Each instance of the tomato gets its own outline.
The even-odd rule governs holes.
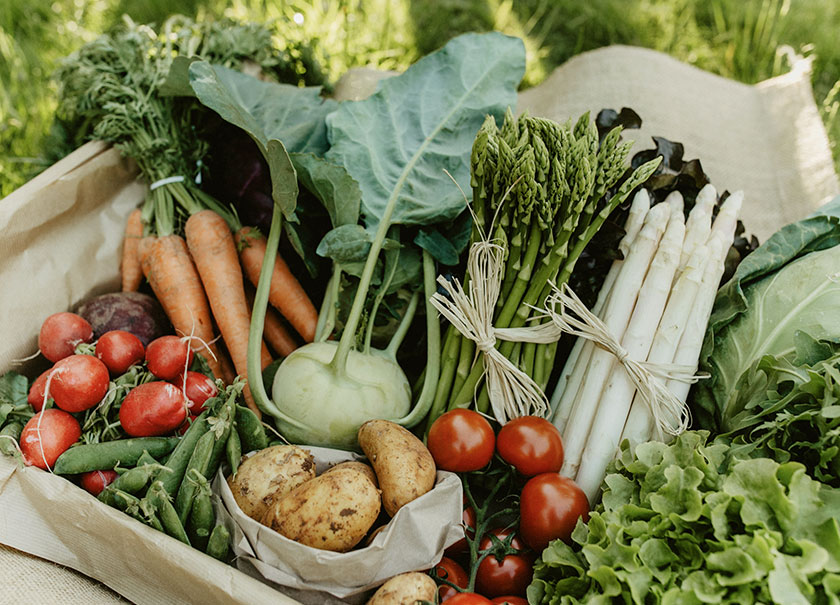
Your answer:
[[[204,409],[204,405],[207,400],[219,394],[214,380],[199,372],[187,371],[185,379],[183,373],[172,383],[181,388],[187,400],[190,414],[200,414]]]
[[[46,370],[34,381],[29,390],[27,398],[28,402],[36,412],[40,411],[43,407],[45,394],[46,383],[50,370]]]
[[[92,408],[100,402],[108,391],[109,383],[108,369],[102,361],[90,355],[78,354],[63,358],[56,363],[50,372],[49,395],[54,399],[56,406],[67,412],[76,413]]]
[[[54,408],[49,408],[34,415],[26,424],[22,430],[19,443],[26,464],[36,466],[43,469],[51,468],[60,455],[81,437],[81,428],[77,420],[67,412]]]
[[[145,356],[149,371],[158,378],[162,380],[173,381],[192,364],[194,354],[189,346],[188,341],[173,335],[166,335],[151,341],[146,348]]]
[[[520,498],[520,534],[526,543],[537,552],[541,552],[551,540],[560,539],[568,543],[572,532],[578,520],[589,521],[589,504],[585,494],[572,480],[555,473],[543,473],[530,479],[523,488]]]
[[[112,376],[118,376],[124,374],[130,366],[142,362],[146,353],[142,343],[138,337],[129,332],[121,330],[112,330],[103,334],[97,341],[95,348],[95,354],[106,366]]]
[[[546,419],[535,416],[523,416],[511,420],[502,427],[497,436],[496,447],[501,457],[516,468],[520,474],[531,476],[546,472],[559,472],[563,464],[564,452],[560,433],[556,427]]]
[[[474,537],[474,533],[476,521],[476,515],[474,509],[468,506],[463,510],[462,517],[463,526],[466,528],[466,533],[470,538]],[[465,537],[450,546],[445,550],[445,554],[448,556],[458,555],[468,550],[468,545]]]
[[[123,401],[119,411],[119,420],[125,432],[134,437],[143,437],[164,435],[173,432],[182,425],[186,417],[187,407],[186,401],[180,389],[167,382],[156,381],[138,385],[131,390]]]
[[[434,569],[436,577],[444,579],[462,588],[466,588],[470,579],[462,566],[452,559],[444,556]],[[439,588],[440,602],[449,600],[459,592],[456,589],[448,585],[441,582]]]
[[[495,434],[489,422],[476,411],[458,408],[445,413],[433,423],[428,433],[427,444],[438,468],[455,472],[477,471],[487,465],[492,458],[495,447]]]
[[[118,475],[115,470],[94,470],[82,474],[80,478],[81,487],[93,495],[98,496],[104,489],[108,485],[114,481]]]
[[[92,341],[94,336],[91,324],[79,315],[68,312],[61,312],[49,316],[41,326],[38,339],[38,345],[41,352],[49,361],[54,362],[74,354],[76,345],[83,342],[88,343]]]
[[[528,605],[527,599],[522,597],[516,596],[506,596],[493,597],[490,602],[495,605]]]
[[[475,593],[462,592],[456,594],[447,601],[451,605],[491,605],[491,601],[485,597]]]
[[[501,562],[492,554],[485,557],[479,565],[476,576],[476,588],[481,594],[492,597],[509,594],[514,595],[524,595],[533,575],[533,563],[536,557],[528,551],[521,554],[511,554],[505,555]],[[496,529],[490,532],[503,542],[512,533],[512,529]],[[510,544],[511,548],[521,551],[525,550],[525,544],[518,536],[514,536]],[[485,536],[481,541],[479,547],[480,551],[487,550],[493,546],[490,536]]]

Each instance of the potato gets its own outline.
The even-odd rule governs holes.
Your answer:
[[[436,598],[437,586],[435,582],[429,575],[418,572],[408,572],[392,577],[379,588],[367,603],[367,605],[413,605],[418,601],[426,601],[435,602]]]
[[[434,487],[436,476],[436,468],[431,454],[424,444],[412,433],[398,424],[385,420],[371,420],[361,426],[358,433],[358,439],[360,446],[370,461],[377,476],[382,494],[383,507],[390,516],[394,515],[401,507],[428,492]]]
[[[381,507],[379,491],[362,470],[346,467],[333,469],[299,486],[276,501],[263,518],[264,524],[290,539],[315,548],[346,553],[362,540],[377,518]]]
[[[303,483],[315,477],[316,472],[314,458],[310,452],[294,445],[278,445],[261,450],[244,460],[240,465],[237,474],[227,479],[235,500],[244,513],[259,522],[274,502]]]
[[[322,475],[333,471],[337,469],[348,468],[356,469],[364,474],[378,487],[378,480],[374,471],[370,466],[362,462],[356,461],[345,461],[327,469]]]

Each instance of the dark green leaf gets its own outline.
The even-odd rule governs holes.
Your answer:
[[[298,177],[303,186],[316,196],[324,206],[329,214],[333,227],[344,225],[354,224],[358,222],[361,199],[361,192],[358,185],[348,173],[344,167],[334,164],[312,154],[303,154],[293,153],[290,157],[297,171]]]
[[[457,250],[449,240],[436,229],[421,229],[415,238],[414,243],[421,248],[429,252],[436,260],[445,265],[456,265],[459,261],[459,255]]]
[[[27,400],[29,385],[27,378],[15,372],[11,371],[0,377],[0,403],[7,404],[17,407],[26,404]]]

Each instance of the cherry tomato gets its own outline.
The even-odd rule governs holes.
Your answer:
[[[477,471],[487,465],[493,456],[495,445],[495,435],[489,422],[476,411],[458,408],[442,414],[432,425],[427,438],[427,446],[431,453],[438,468],[455,472]]]
[[[452,559],[444,556],[441,560],[435,567],[435,575],[439,578],[445,579],[450,582],[462,588],[466,588],[470,579],[462,566]],[[454,596],[460,593],[454,588],[444,583],[440,583],[439,594],[441,602],[450,600]]]
[[[559,472],[563,464],[564,452],[560,433],[556,427],[546,419],[535,416],[524,416],[514,419],[505,424],[498,433],[496,444],[497,451],[504,460],[515,467],[520,474],[531,476],[546,472]]]
[[[53,467],[59,456],[81,437],[81,428],[77,420],[67,412],[54,408],[50,408],[37,413],[27,422],[22,431],[19,442],[25,463],[44,469]]]
[[[172,383],[181,388],[187,400],[190,414],[200,414],[204,409],[204,405],[207,400],[219,394],[214,380],[199,372],[187,371],[185,379],[183,373]]]
[[[463,510],[462,517],[463,524],[466,529],[466,533],[470,538],[474,537],[475,526],[476,522],[476,515],[474,509],[469,506]],[[450,546],[445,550],[445,554],[451,557],[464,552],[469,548],[465,537]]]
[[[50,370],[46,370],[33,382],[28,393],[27,400],[28,402],[36,412],[40,411],[43,408],[44,402],[46,383]]]
[[[528,605],[527,599],[522,597],[516,596],[501,596],[491,599],[491,603],[495,605]]]
[[[462,592],[456,594],[447,601],[451,605],[491,605],[491,601],[485,597],[475,593]]]
[[[88,343],[93,340],[93,330],[91,324],[79,315],[68,312],[61,312],[49,316],[43,323],[40,329],[38,340],[38,345],[41,352],[49,361],[54,362],[74,354],[76,345],[83,342]]]
[[[82,474],[80,480],[81,487],[93,495],[98,496],[104,489],[108,485],[114,481],[118,475],[115,470],[94,470]]]
[[[67,412],[76,413],[92,408],[103,399],[108,390],[109,382],[108,370],[104,363],[94,356],[78,354],[63,358],[56,363],[50,372],[49,395],[54,399],[56,406]]]
[[[112,376],[118,376],[124,374],[130,366],[142,362],[146,353],[142,343],[138,337],[129,332],[121,330],[112,330],[103,334],[97,341],[95,348],[95,354],[106,366]]]
[[[501,562],[492,554],[485,557],[479,565],[476,576],[476,588],[481,594],[491,597],[509,594],[514,595],[524,595],[533,575],[533,563],[536,557],[528,551],[520,554],[511,554],[505,555]],[[512,533],[512,529],[495,529],[490,532],[503,542]],[[524,543],[518,536],[514,536],[510,544],[511,548],[522,551],[526,548]],[[481,541],[479,547],[480,551],[487,550],[493,546],[490,536],[485,536]]]
[[[145,356],[149,371],[159,379],[169,381],[173,381],[192,364],[194,354],[187,341],[177,336],[167,335],[158,338],[147,344]]]
[[[119,421],[126,433],[134,437],[143,437],[164,435],[174,431],[183,424],[187,413],[186,401],[180,389],[167,382],[156,381],[138,385],[129,392],[121,405],[119,412]]]
[[[560,539],[568,543],[572,532],[579,518],[586,522],[589,517],[589,504],[585,494],[572,480],[553,472],[538,475],[530,479],[523,488],[520,498],[520,534],[526,543],[535,551],[542,552],[551,540]]]

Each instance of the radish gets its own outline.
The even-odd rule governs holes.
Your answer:
[[[33,382],[29,390],[27,398],[28,402],[36,412],[40,412],[44,405],[46,381],[51,370],[46,370]]]
[[[183,424],[186,418],[187,410],[187,401],[179,388],[167,382],[156,381],[139,385],[131,390],[123,401],[119,411],[119,421],[126,433],[134,437],[142,437],[166,435],[173,432]]]
[[[111,483],[119,476],[114,470],[95,470],[83,473],[80,477],[80,483],[81,487],[96,497]]]
[[[146,349],[145,358],[147,362],[149,371],[161,380],[172,381],[189,368],[194,358],[194,354],[186,340],[174,335],[166,335],[158,338],[149,343]]]
[[[81,428],[77,420],[67,412],[54,408],[50,408],[37,413],[25,424],[20,437],[20,447],[26,464],[45,469],[52,468],[59,456],[81,437]]]
[[[190,414],[195,415],[200,414],[204,409],[204,405],[207,400],[217,395],[219,391],[214,381],[207,376],[199,372],[187,371],[185,375],[181,375],[173,383],[181,389],[187,400],[187,403]]]
[[[76,413],[92,408],[103,399],[108,390],[109,382],[108,370],[104,363],[95,357],[88,355],[72,355],[57,362],[49,374],[46,386],[49,394],[55,401],[56,406],[67,412]]]
[[[76,345],[83,343],[90,343],[93,339],[93,330],[89,322],[77,314],[66,312],[61,312],[49,316],[43,323],[39,332],[38,343],[41,353],[50,361],[55,362],[74,354]]]

